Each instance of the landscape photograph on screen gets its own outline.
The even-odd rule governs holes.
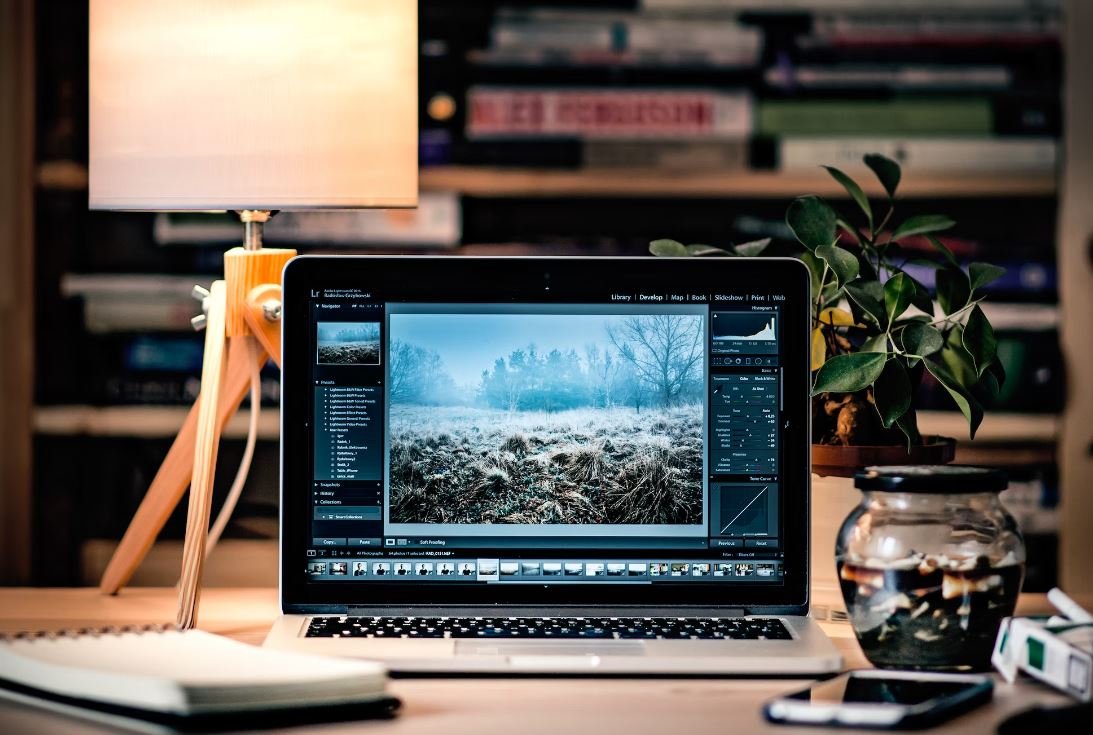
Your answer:
[[[390,522],[412,524],[703,524],[703,412],[704,324],[702,315],[670,313],[626,314],[391,313],[388,363]]]
[[[380,361],[380,328],[378,322],[319,322],[317,329],[317,364],[334,365],[378,365]]]

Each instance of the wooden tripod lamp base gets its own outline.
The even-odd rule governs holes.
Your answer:
[[[213,478],[221,432],[246,395],[252,373],[271,359],[280,367],[280,284],[282,268],[297,252],[287,249],[260,249],[234,248],[225,254],[225,280],[214,282],[203,302],[204,318],[199,317],[195,323],[204,325],[206,334],[200,393],[108,565],[100,583],[100,592],[114,594],[128,583],[188,487],[190,492],[179,596],[178,624],[181,629],[195,626],[211,509]]]

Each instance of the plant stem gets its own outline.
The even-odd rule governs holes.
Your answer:
[[[873,234],[874,240],[878,234],[883,231],[884,228],[890,219],[894,212],[894,204],[890,204],[888,211],[880,223],[876,228]]]
[[[979,304],[982,298],[970,301],[970,302],[960,309],[939,319],[930,322],[931,327],[950,322],[961,315],[962,313]]]

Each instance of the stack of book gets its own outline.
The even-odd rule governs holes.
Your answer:
[[[796,170],[820,165],[859,166],[862,153],[874,151],[896,158],[909,170],[961,173],[1007,172],[1048,173],[1055,171],[1060,126],[1060,72],[1059,17],[1049,2],[1021,12],[1003,12],[1005,3],[951,3],[952,7],[874,10],[867,4],[839,3],[840,10],[813,14],[810,30],[768,48],[770,64],[764,71],[765,97],[758,110],[756,133],[777,139],[778,164],[782,170]]]
[[[899,160],[910,172],[1043,174],[1055,171],[1060,120],[1060,61],[1058,8],[1051,2],[1024,0],[966,3],[871,3],[866,0],[829,0],[825,2],[709,2],[705,0],[655,0],[637,10],[608,12],[573,9],[503,9],[494,16],[485,48],[470,52],[460,143],[453,145],[453,161],[471,164],[533,166],[709,169],[729,171],[759,168],[798,171],[826,164],[858,168],[863,152],[879,152]]]

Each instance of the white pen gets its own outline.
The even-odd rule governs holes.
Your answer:
[[[1056,587],[1051,589],[1047,594],[1048,601],[1066,617],[1072,622],[1085,623],[1093,622],[1093,615],[1067,595],[1060,589]]]

